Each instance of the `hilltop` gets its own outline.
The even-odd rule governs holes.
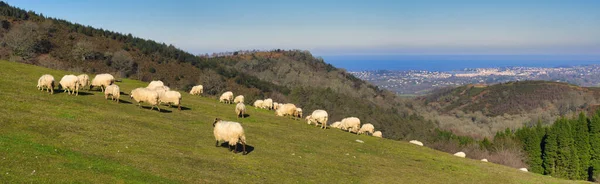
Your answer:
[[[520,171],[501,165],[460,158],[425,147],[419,147],[409,143],[352,134],[333,129],[322,130],[288,118],[275,117],[271,111],[248,107],[249,118],[236,120],[233,110],[234,106],[219,103],[216,99],[189,95],[183,92],[183,111],[163,106],[163,112],[151,111],[145,108],[137,108],[124,93],[120,105],[105,99],[99,91],[81,91],[79,96],[70,96],[59,92],[53,95],[35,89],[37,77],[47,73],[59,78],[72,72],[54,70],[15,62],[0,61],[3,71],[0,75],[0,157],[0,180],[11,183],[32,182],[37,183],[78,182],[86,183],[119,182],[131,183],[234,183],[238,182],[261,183],[313,183],[317,182],[334,183],[552,183],[573,182]],[[212,120],[216,117],[241,122],[246,130],[250,153],[245,156],[228,152],[225,147],[215,147],[212,132]],[[145,82],[124,78],[118,84],[125,93],[136,87],[147,86]],[[365,143],[357,143],[358,138]]]

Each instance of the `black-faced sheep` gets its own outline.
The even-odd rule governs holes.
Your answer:
[[[240,123],[227,121],[224,121],[218,118],[216,118],[213,124],[214,130],[213,132],[216,140],[216,146],[219,147],[219,141],[224,141],[228,142],[229,150],[237,154],[237,143],[240,142],[243,147],[243,155],[247,155],[246,148],[246,139],[245,135],[244,130]],[[233,149],[231,148],[233,145]]]

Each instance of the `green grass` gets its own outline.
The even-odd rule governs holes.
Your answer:
[[[216,99],[189,95],[182,92],[184,111],[162,106],[164,113],[136,107],[126,95],[120,96],[124,103],[117,104],[105,99],[100,92],[82,90],[79,96],[70,96],[64,93],[51,94],[37,90],[35,86],[39,75],[50,73],[58,80],[64,75],[72,72],[59,71],[18,63],[0,61],[0,172],[0,183],[238,183],[242,182],[253,183],[564,183],[568,182],[495,164],[460,158],[425,147],[414,146],[408,143],[346,133],[335,129],[322,130],[302,122],[274,116],[273,112],[248,107],[249,118],[236,120],[233,105],[220,104]],[[212,121],[215,117],[242,122],[251,151],[248,155],[234,154],[223,147],[215,147],[212,132]],[[147,86],[143,82],[125,79],[117,84],[128,94],[133,88]],[[364,140],[359,144],[356,139]]]

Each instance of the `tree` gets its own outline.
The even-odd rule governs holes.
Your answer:
[[[131,74],[131,73],[137,69],[137,65],[133,60],[132,56],[127,51],[121,50],[116,52],[115,52],[111,59],[111,67],[115,68],[117,70],[121,73],[121,76],[126,77]]]
[[[558,148],[557,143],[557,130],[553,128],[550,127],[546,129],[547,134],[545,136],[543,140],[544,144],[544,150],[542,155],[543,159],[544,174],[549,175],[555,176],[556,169],[557,151]],[[557,120],[554,125],[559,122]]]
[[[26,22],[22,24],[17,26],[16,26],[7,33],[5,37],[6,44],[12,49],[15,55],[23,57],[31,57],[38,53],[43,53],[48,51],[50,46],[44,35],[47,31],[41,27],[37,24],[32,22]]]
[[[593,115],[590,121],[589,126],[589,132],[590,154],[590,159],[591,171],[590,176],[592,181],[600,181],[600,111],[599,111]]]
[[[577,171],[577,175],[576,179],[582,179],[580,180],[588,179],[588,169],[590,166],[590,146],[588,125],[588,121],[584,113],[582,111],[577,119],[570,120],[573,127],[574,133],[574,139],[575,147],[577,151],[577,155],[579,160],[579,167]]]

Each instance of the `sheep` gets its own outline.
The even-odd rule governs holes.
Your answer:
[[[520,168],[519,170],[524,172],[528,172],[528,169],[526,168]]]
[[[114,83],[115,79],[111,74],[104,73],[106,74],[99,74],[95,76],[90,85],[89,88],[91,91],[93,88],[94,87],[100,87],[102,92],[104,92],[105,88],[110,85]]]
[[[44,74],[46,75],[42,75],[38,80],[37,88],[42,91],[46,88],[46,92],[51,92],[49,93],[53,94],[53,89],[55,85],[55,81],[53,76],[48,74]]]
[[[190,94],[193,95],[201,95],[203,92],[203,87],[202,85],[198,85],[196,86],[195,86],[191,89]]]
[[[137,88],[133,90],[132,89],[131,93],[130,98],[135,100],[140,108],[142,107],[140,103],[145,102],[151,104],[151,111],[155,107],[155,105],[160,113],[159,102],[159,97],[157,92],[153,90],[145,88]]]
[[[221,103],[225,103],[230,104],[233,102],[233,93],[230,91],[228,91],[224,93],[220,96],[219,100]]]
[[[295,119],[294,115],[296,110],[296,106],[293,104],[287,103],[289,104],[285,104],[280,108],[276,111],[275,112],[276,116],[285,116],[287,115],[292,116],[293,119]]]
[[[181,101],[182,97],[180,93],[176,91],[166,91],[163,93],[162,94],[157,92],[158,95],[159,93],[159,103],[165,103],[169,105],[169,107],[172,105],[176,105],[178,106],[178,110],[181,110]],[[160,89],[160,87],[158,88],[154,88],[156,89]]]
[[[159,80],[157,81],[151,81],[147,87],[145,88],[152,89],[153,89],[157,87],[165,86],[163,82]]]
[[[461,157],[461,158],[465,158],[466,156],[467,155],[463,152],[458,152],[454,154],[454,156]]]
[[[335,122],[331,124],[330,123],[330,127],[337,128],[339,129],[341,125],[341,122],[339,121],[337,121]]]
[[[321,124],[321,128],[324,129],[326,129],[328,117],[328,113],[326,111],[322,110],[315,110],[310,116],[310,117],[308,120],[309,124],[313,122],[314,122],[317,127],[319,123]]]
[[[245,106],[243,102],[240,102],[239,104],[238,102],[235,109],[236,115],[239,119],[240,115],[243,119],[244,117],[244,113],[245,115],[246,110]]]
[[[488,162],[488,160],[484,158],[485,159],[481,159],[482,162]]]
[[[120,93],[120,88],[116,84],[112,84],[112,85],[106,87],[104,94],[105,94],[105,99],[108,99],[108,96],[111,96],[111,100],[115,100],[118,104],[119,103]]]
[[[79,88],[78,80],[77,76],[73,75],[66,75],[60,80],[59,85],[59,89],[64,88],[64,92],[66,92],[70,95],[75,93],[76,96],[78,96],[78,92]]]
[[[244,96],[243,95],[239,95],[234,98],[234,103],[237,103],[235,104],[240,103],[244,103]]]
[[[417,140],[412,140],[408,142],[419,146],[423,146],[423,143]]]
[[[256,100],[253,104],[253,105],[255,108],[255,109],[259,108],[263,108],[262,107],[263,100]]]
[[[79,83],[79,87],[80,89],[84,89],[86,87],[90,84],[89,76],[86,74],[82,74],[77,76]]]
[[[237,153],[237,143],[240,142],[243,147],[243,155],[247,155],[246,148],[246,140],[244,130],[240,123],[236,122],[224,121],[218,118],[216,118],[213,124],[214,130],[213,132],[216,140],[216,147],[219,147],[219,141],[227,141],[229,146],[228,147],[231,152]],[[234,149],[230,148],[234,145]]]
[[[374,126],[372,124],[368,123],[363,125],[362,126],[359,130],[357,134],[359,135],[365,133],[369,132],[367,133],[373,134],[375,130]]]
[[[273,108],[273,100],[270,98],[263,100],[263,102],[262,107],[267,109],[272,110]]]
[[[296,108],[296,113],[294,115],[295,117],[302,118],[303,116],[302,109],[300,108]]]
[[[382,132],[380,131],[375,131],[372,135],[372,136],[382,138]]]
[[[276,110],[280,107],[280,104],[276,102],[273,102],[273,109]]]
[[[361,122],[360,124],[360,119],[355,117],[350,117],[342,119],[340,128],[343,130],[348,130],[346,131],[356,133],[360,130],[359,129]]]

